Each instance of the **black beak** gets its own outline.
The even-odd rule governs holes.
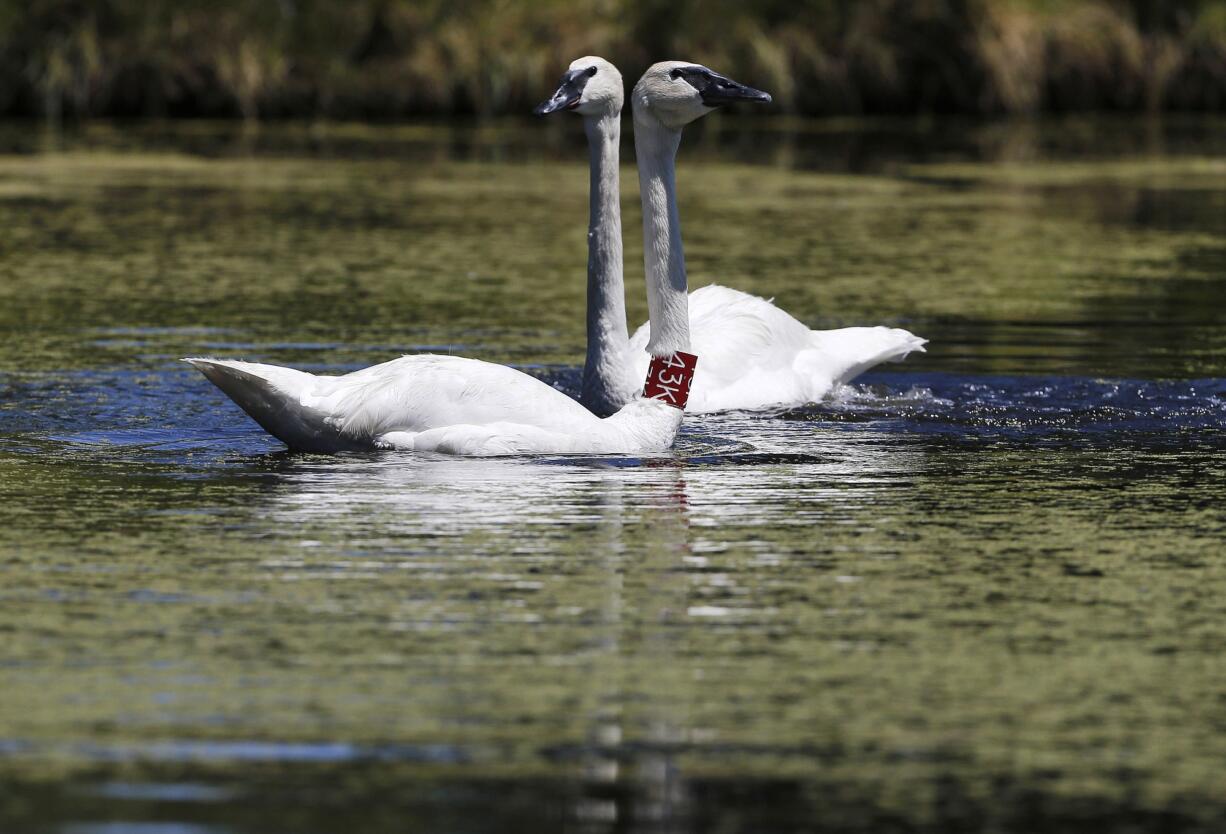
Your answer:
[[[738,102],[747,102],[770,103],[773,99],[768,93],[745,85],[713,72],[710,82],[700,91],[704,105],[712,107]]]
[[[671,75],[674,79],[681,78],[698,90],[704,105],[714,107],[737,102],[750,102],[769,103],[773,100],[768,93],[745,85],[728,78],[700,65],[672,69]]]
[[[571,70],[564,75],[558,88],[550,98],[533,109],[534,115],[544,115],[563,110],[568,110],[577,107],[580,102],[584,88],[589,80],[595,73],[595,67],[587,69]]]

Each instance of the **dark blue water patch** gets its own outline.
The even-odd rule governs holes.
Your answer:
[[[804,421],[973,442],[1001,441],[1025,445],[1077,446],[1122,444],[1161,447],[1226,447],[1226,380],[1116,380],[1046,376],[970,376],[935,373],[897,373],[877,372],[825,402],[784,411],[774,416],[786,421]]]
[[[161,604],[172,603],[182,603],[192,600],[199,600],[200,598],[178,593],[170,593],[157,591],[150,589],[136,589],[126,593],[126,597],[129,601],[143,603],[157,603]]]
[[[132,369],[112,369],[52,372],[43,374],[0,375],[0,433],[47,433],[57,431],[82,432],[111,430],[126,431],[154,428],[179,430],[196,422],[195,418],[213,409],[215,399],[207,386],[196,385],[199,374],[185,365],[182,370],[155,371]]]
[[[0,756],[9,756],[23,753],[27,753],[34,749],[32,744],[26,741],[17,739],[0,739]]]
[[[872,372],[821,403],[769,413],[687,417],[675,449],[660,456],[602,456],[558,459],[560,463],[629,467],[662,465],[668,461],[716,465],[758,465],[811,462],[824,456],[819,444],[807,449],[804,436],[795,435],[796,423],[809,422],[845,433],[960,442],[1079,447],[1123,444],[1167,448],[1226,448],[1226,380],[1119,380],[1053,376],[971,375],[915,371]],[[170,362],[165,370],[111,369],[0,376],[0,451],[103,460],[123,460],[176,465],[189,475],[279,452],[285,447],[267,435],[236,406],[190,367]],[[572,397],[578,391],[581,369],[563,366],[533,366],[524,369]],[[787,448],[779,448],[770,438],[787,434]]]
[[[138,458],[149,461],[182,462],[194,453],[219,451],[248,455],[266,453],[282,446],[259,430],[246,415],[190,367],[177,365],[168,370],[111,369],[55,372],[43,374],[0,375],[0,450],[21,454],[70,454],[119,458]]]
[[[81,791],[90,795],[111,799],[140,801],[183,802],[217,802],[231,799],[236,794],[233,789],[201,783],[152,782],[135,782],[115,781],[91,786]]]
[[[225,826],[174,821],[109,821],[105,822],[69,822],[59,828],[56,834],[227,834],[231,829]]]
[[[540,364],[527,366],[521,369],[548,384],[554,388],[577,400],[580,394],[582,385],[582,367]]]
[[[407,762],[441,764],[464,764],[492,755],[492,751],[450,744],[400,744],[364,745],[340,741],[298,742],[283,741],[170,739],[143,743],[121,743],[109,744],[86,742],[61,745],[38,745],[20,739],[0,740],[0,751],[9,755],[36,755],[69,752],[100,762],[278,762],[311,763],[378,762]]]

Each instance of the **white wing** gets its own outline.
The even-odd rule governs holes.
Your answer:
[[[835,388],[881,362],[901,360],[912,351],[922,351],[926,341],[904,330],[884,327],[847,328],[833,331],[813,331],[768,300],[719,285],[710,285],[690,293],[691,345],[699,360],[687,411],[700,413],[801,404],[818,400]],[[646,322],[630,337],[630,371],[640,388],[650,359],[645,353],[650,330]]]

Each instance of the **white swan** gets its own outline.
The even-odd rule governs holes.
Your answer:
[[[187,359],[265,429],[293,449],[323,452],[387,448],[471,455],[659,452],[671,447],[679,428],[695,362],[690,352],[688,298],[674,194],[673,165],[682,126],[708,112],[695,87],[671,85],[659,91],[643,88],[644,107],[653,107],[650,123],[637,132],[646,234],[645,266],[652,333],[647,349],[652,356],[643,396],[634,397],[611,417],[597,418],[580,404],[533,377],[505,366],[457,357],[428,355],[408,356],[342,376],[318,376],[279,366],[202,358]],[[600,67],[569,72],[564,87],[566,106],[585,108],[585,96],[598,94],[606,82],[594,82]]]
[[[923,351],[926,341],[902,329],[877,326],[814,331],[765,299],[718,285],[709,285],[689,294],[690,326],[695,354],[702,356],[702,371],[694,380],[687,410],[699,413],[796,405],[816,401],[862,372],[884,361],[900,361],[913,351]],[[555,96],[537,108],[538,115],[570,109],[582,113],[589,142],[591,178],[588,278],[587,347],[580,401],[596,414],[611,414],[638,394],[647,369],[650,327],[644,323],[631,338],[627,333],[623,286],[618,154],[623,96],[619,73],[607,60],[588,56],[572,63]],[[636,86],[633,103],[636,142],[672,90],[695,99],[704,112],[733,100],[770,101],[769,96],[738,85],[702,66],[684,62],[665,62],[651,67]],[[594,70],[601,79],[618,79],[618,84],[602,84],[578,103],[566,86],[575,73]],[[676,219],[674,204],[667,211]]]

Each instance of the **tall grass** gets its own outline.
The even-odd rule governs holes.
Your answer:
[[[0,114],[41,114],[52,119],[100,115],[391,118],[417,114],[521,112],[546,95],[562,69],[572,58],[594,52],[615,61],[631,79],[653,60],[679,58],[700,61],[771,90],[784,111],[814,114],[950,112],[990,114],[1080,110],[1226,110],[1226,0],[730,0],[0,0]]]

